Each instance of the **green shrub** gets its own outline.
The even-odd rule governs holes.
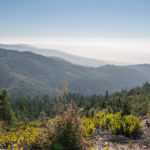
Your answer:
[[[86,118],[82,121],[83,131],[85,135],[85,137],[90,138],[93,134],[95,131],[94,123],[93,120],[89,119],[90,118]]]
[[[127,135],[135,135],[142,126],[143,126],[141,122],[140,122],[138,117],[131,115],[126,115],[128,116],[124,116],[124,118],[122,122],[123,130],[124,134]]]
[[[114,114],[109,114],[105,116],[109,116],[110,121],[109,122],[108,127],[109,131],[112,131],[114,133],[120,133],[121,135],[122,131],[122,122],[123,122],[122,118],[121,113],[118,113]]]
[[[73,103],[71,102],[69,107],[64,110],[63,112],[62,109],[60,114],[59,112],[53,121],[48,122],[47,128],[49,137],[49,141],[51,141],[51,143],[49,145],[49,149],[53,149],[57,147],[55,147],[58,143],[62,146],[63,150],[85,150],[87,146],[86,138],[84,136],[82,129],[82,122],[81,124],[82,119],[79,116],[78,111],[75,107]]]
[[[127,115],[123,116],[122,117],[121,112],[119,112],[115,114],[107,113],[103,112],[99,112],[101,113],[96,114],[94,120],[95,126],[103,129],[107,129],[112,132],[118,134],[122,134],[127,136],[131,136],[136,135],[136,132],[137,134],[139,130],[142,126],[142,123],[140,122],[138,117],[131,115]]]
[[[95,127],[100,128],[104,128],[106,126],[105,121],[106,113],[104,111],[100,111],[102,112],[96,114],[94,118],[94,121]]]

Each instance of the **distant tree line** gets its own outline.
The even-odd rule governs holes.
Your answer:
[[[100,112],[102,110],[109,113],[114,113],[114,114],[121,111],[122,115],[126,115],[131,114],[138,116],[142,116],[149,115],[150,113],[150,85],[149,83],[145,83],[142,87],[137,87],[128,91],[126,90],[122,90],[121,92],[117,92],[113,94],[109,95],[108,91],[106,91],[105,95],[101,95],[83,96],[79,94],[72,93],[68,93],[66,97],[67,103],[71,102],[70,101],[70,100],[74,100],[78,107],[82,108],[83,112],[88,116],[92,116],[96,113]],[[26,122],[35,120],[39,119],[41,115],[46,114],[44,115],[51,118],[55,117],[56,111],[54,107],[55,102],[57,101],[57,97],[50,97],[47,95],[40,97],[31,98],[29,97],[19,97],[15,99],[13,99],[9,98],[7,90],[3,89],[0,94],[0,121],[2,120],[6,121],[9,125],[14,121],[21,121]]]

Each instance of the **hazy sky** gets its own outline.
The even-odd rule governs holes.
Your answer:
[[[101,59],[138,63],[150,63],[150,0],[0,0],[0,43],[7,43],[11,44],[22,43],[32,44],[38,47],[43,47],[61,50],[72,54]]]

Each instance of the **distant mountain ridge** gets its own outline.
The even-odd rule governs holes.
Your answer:
[[[117,62],[109,61],[100,60],[89,58],[78,56],[73,55],[53,49],[48,49],[36,48],[32,46],[23,44],[14,45],[10,45],[0,44],[0,48],[8,49],[9,50],[26,51],[32,52],[38,54],[45,56],[52,57],[57,57],[78,65],[90,67],[97,67],[102,66],[108,64],[121,65],[125,65],[126,63]]]
[[[150,65],[146,64],[140,65],[124,66],[106,65],[98,68],[86,67],[75,65],[63,60],[55,58],[47,57],[35,54],[31,52],[21,52],[10,50],[0,49],[0,89],[7,88],[11,96],[25,96],[29,95],[32,96],[48,94],[49,95],[56,95],[56,88],[62,89],[63,83],[68,82],[68,91],[74,92],[76,93],[80,93],[84,95],[99,94],[104,94],[107,90],[112,93],[112,92],[119,91],[126,88],[129,89],[138,86],[142,85],[144,82],[149,81],[150,83]]]

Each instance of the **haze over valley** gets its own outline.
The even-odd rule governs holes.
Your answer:
[[[59,50],[52,49],[36,48],[32,46],[28,45],[21,45],[23,44],[17,45],[12,45],[0,44],[0,48],[8,49],[9,50],[26,51],[32,52],[38,54],[49,57],[55,57],[62,59],[63,59],[72,63],[75,64],[83,66],[93,67],[97,67],[102,66],[108,64],[124,65],[128,63],[119,62],[107,61],[95,59],[84,57],[73,55],[63,52]]]

